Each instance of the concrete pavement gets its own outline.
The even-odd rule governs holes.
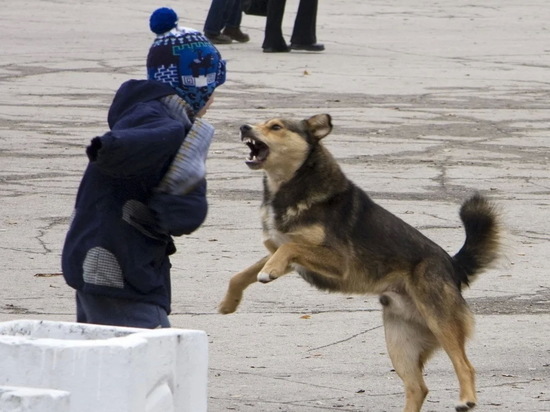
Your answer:
[[[261,174],[252,172],[242,163],[247,151],[238,141],[238,125],[280,115],[302,117],[324,112],[332,114],[335,128],[325,141],[350,177],[379,203],[417,227],[451,253],[457,251],[464,239],[457,211],[461,200],[478,189],[498,202],[507,226],[507,251],[500,265],[482,276],[466,294],[477,317],[477,332],[467,349],[478,374],[479,411],[550,411],[550,316],[549,241],[550,8],[545,0],[503,0],[474,4],[462,0],[433,2],[332,0],[319,3],[318,38],[327,48],[324,53],[262,54],[263,17],[243,16],[243,29],[251,35],[251,42],[218,47],[228,62],[228,77],[207,117],[218,129],[208,162],[210,211],[206,224],[191,236],[177,239],[178,253],[173,257],[174,309],[171,319],[175,327],[206,330],[210,340],[209,410],[246,412],[397,411],[403,404],[403,388],[386,354],[377,297],[330,295],[315,290],[293,275],[267,285],[251,285],[238,314],[220,316],[215,311],[230,276],[263,255],[258,210],[261,193]],[[150,12],[160,4],[142,0],[110,2],[26,0],[0,11],[0,263],[0,321],[22,318],[74,320],[73,293],[58,275],[60,253],[80,176],[86,164],[84,149],[91,138],[106,131],[106,114],[115,90],[123,80],[145,76],[145,57],[152,38],[147,22]],[[424,411],[451,410],[457,395],[457,383],[446,355],[438,354],[427,367],[426,378],[430,390]],[[178,11],[182,25],[202,29],[209,2],[191,0],[165,4]],[[284,29],[288,40],[298,0],[288,0]]]

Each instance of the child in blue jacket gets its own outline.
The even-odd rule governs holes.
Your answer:
[[[92,140],[86,151],[90,160],[78,190],[72,221],[62,251],[62,270],[67,283],[76,290],[77,322],[148,328],[170,327],[168,316],[171,309],[170,255],[176,251],[172,237],[191,233],[203,223],[207,213],[205,160],[215,129],[201,118],[213,100],[214,89],[225,82],[225,62],[216,48],[198,31],[177,27],[177,14],[169,8],[160,8],[151,15],[150,27],[157,35],[147,57],[148,80],[130,80],[122,84],[115,96],[108,114],[109,132]]]

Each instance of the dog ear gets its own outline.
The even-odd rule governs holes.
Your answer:
[[[308,126],[310,132],[312,136],[319,140],[320,140],[326,136],[332,131],[332,127],[331,116],[328,114],[320,114],[311,117],[305,120]]]

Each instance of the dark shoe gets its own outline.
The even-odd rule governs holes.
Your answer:
[[[242,32],[240,28],[238,27],[226,27],[223,32],[222,34],[231,38],[231,39],[241,43],[245,43],[249,41],[251,37],[247,34]]]
[[[287,46],[284,48],[275,48],[269,47],[263,48],[263,52],[266,53],[275,53],[290,52],[291,48]]]
[[[290,48],[293,50],[313,51],[318,52],[326,50],[324,44],[319,43],[315,43],[313,44],[291,44]]]
[[[232,38],[224,34],[213,35],[205,33],[205,37],[209,39],[211,43],[216,44],[228,44],[232,43]]]

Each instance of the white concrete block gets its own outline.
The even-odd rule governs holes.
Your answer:
[[[50,389],[29,388],[5,386],[0,386],[0,412],[70,412],[70,396],[69,392]]]
[[[207,390],[208,346],[206,333],[202,331],[175,329],[157,329],[153,330],[82,324],[76,323],[27,320],[0,323],[0,385],[25,386],[63,390],[71,393],[71,412],[202,412],[207,410]]]

